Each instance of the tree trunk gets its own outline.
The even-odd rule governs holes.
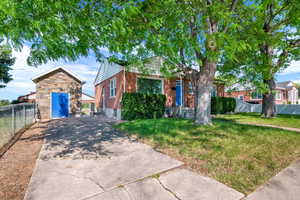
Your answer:
[[[275,117],[276,117],[276,111],[275,96],[274,91],[275,93],[276,84],[274,78],[269,79],[271,80],[264,80],[268,87],[268,91],[267,92],[263,94],[262,111],[262,117],[270,118]]]
[[[211,113],[211,92],[213,88],[213,84],[216,68],[216,63],[212,62],[204,62],[203,68],[200,72],[199,77],[198,88],[198,92],[197,109],[196,118],[195,122],[198,124],[205,125],[210,125],[212,124]]]

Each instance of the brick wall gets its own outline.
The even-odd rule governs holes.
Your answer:
[[[137,92],[137,79],[139,75],[134,72],[125,72],[125,76],[122,70],[121,72],[95,86],[95,90],[96,106],[97,110],[102,109],[103,105],[103,101],[102,90],[103,86],[105,89],[105,108],[117,109],[121,108],[120,103],[124,89],[124,75],[126,79],[125,86],[125,92]],[[164,93],[166,96],[166,106],[169,107],[175,106],[176,90],[176,80],[180,80],[177,78],[172,78],[170,79],[165,79],[163,84],[164,88]],[[189,93],[188,87],[189,81],[184,79],[184,106],[189,107],[194,107],[194,95]],[[117,94],[114,98],[109,97],[109,83],[112,78],[116,78],[117,90]],[[218,85],[217,87],[218,95],[220,96],[224,96],[224,85]],[[156,79],[160,78],[162,79],[163,77],[155,75],[146,77],[152,78],[156,78]]]
[[[51,113],[50,109],[51,105],[51,93],[56,92],[69,93],[70,97],[70,108],[69,112],[73,114],[80,109],[80,103],[82,88],[82,84],[77,80],[72,77],[62,70],[57,70],[42,77],[36,83],[36,101],[38,105],[38,108],[41,114],[41,119],[51,119]]]
[[[121,107],[120,104],[121,99],[123,91],[123,84],[124,74],[122,70],[121,72],[120,72],[106,80],[95,86],[95,96],[96,100],[95,101],[96,107],[98,110],[102,108],[103,107],[103,103],[105,102],[105,108],[118,109]],[[110,94],[110,80],[114,78],[116,78],[116,95],[115,97],[111,97]],[[103,88],[105,88],[104,91],[105,91],[104,98],[105,101],[104,102],[103,99],[103,93],[102,95]]]

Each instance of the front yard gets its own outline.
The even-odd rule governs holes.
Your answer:
[[[154,119],[152,120],[137,120],[120,124],[116,127],[122,130],[135,135],[145,142],[151,145],[156,149],[183,161],[190,167],[196,171],[214,178],[221,182],[232,187],[241,192],[248,194],[253,191],[260,185],[264,183],[270,178],[286,167],[294,160],[300,157],[300,133],[271,128],[260,127],[238,124],[232,121],[216,120],[215,118],[213,126],[196,126],[192,121],[180,119]],[[298,119],[297,123],[300,124]]]
[[[223,115],[217,115],[216,118],[219,119],[231,120],[231,121],[239,123],[243,123],[262,124],[273,125],[277,126],[293,128],[300,128],[300,115],[279,115],[275,118],[267,119],[269,118],[262,118],[259,113],[239,113],[241,114]]]

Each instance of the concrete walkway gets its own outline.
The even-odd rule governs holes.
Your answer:
[[[264,185],[248,196],[245,200],[261,200],[259,199],[266,200],[299,200],[300,198],[300,160],[298,160],[290,165],[290,166],[281,171],[280,173],[273,177]]]
[[[279,129],[291,131],[298,132],[300,133],[300,129],[299,128],[295,128],[285,127],[273,125],[265,124],[259,124],[251,123],[241,122],[243,123],[239,122],[237,123],[247,125],[260,126],[264,127],[277,128]]]
[[[236,200],[241,199],[244,195],[212,179],[194,173],[188,170],[180,168],[183,163],[153,150],[150,146],[136,142],[113,129],[111,125],[114,122],[104,118],[73,118],[52,122],[49,129],[45,132],[46,136],[45,141],[38,160],[24,200],[128,200],[222,200]]]

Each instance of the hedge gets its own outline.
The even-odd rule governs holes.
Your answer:
[[[160,118],[164,115],[165,109],[166,98],[165,95],[159,94],[137,93],[124,93],[122,97],[121,106],[122,104],[122,119],[127,120],[143,119]]]
[[[211,102],[211,113],[214,114],[224,114],[230,112],[234,112],[236,106],[236,102],[234,98],[222,97],[212,97]]]

